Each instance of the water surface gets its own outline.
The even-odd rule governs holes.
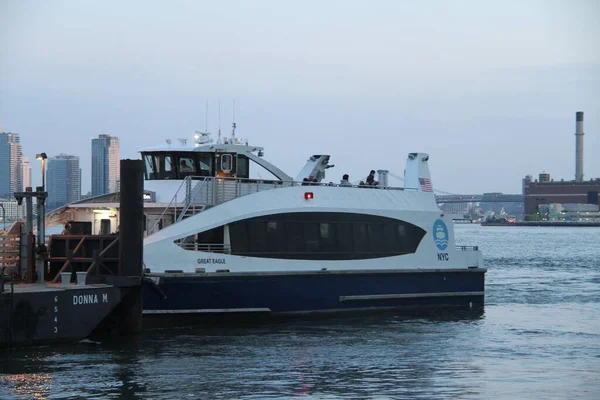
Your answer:
[[[27,349],[0,353],[0,399],[77,399],[81,398],[210,399],[268,398],[279,399],[309,398],[322,399],[399,399],[403,398],[444,399],[596,399],[600,398],[600,228],[500,227],[482,227],[478,225],[456,225],[457,244],[478,245],[483,249],[488,271],[486,278],[486,305],[484,310],[445,311],[412,315],[391,313],[311,320],[297,320],[240,326],[225,326],[152,332],[130,340]]]

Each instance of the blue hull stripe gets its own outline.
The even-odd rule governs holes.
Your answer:
[[[446,297],[469,296],[484,296],[485,293],[482,291],[480,292],[458,292],[436,293],[419,293],[397,294],[372,295],[352,296],[340,296],[340,302],[347,301],[381,300],[384,299],[399,299],[416,298],[439,297]]]
[[[246,312],[251,313],[270,312],[274,314],[325,311],[344,311],[369,308],[390,308],[412,306],[466,306],[470,304],[483,304],[485,269],[470,270],[390,271],[375,274],[363,271],[359,273],[347,271],[321,273],[267,274],[178,274],[174,277],[167,274],[156,274],[159,280],[158,288],[167,296],[163,301],[154,290],[143,287],[144,315],[170,314],[232,313]]]

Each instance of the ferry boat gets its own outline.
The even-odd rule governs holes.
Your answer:
[[[483,305],[485,270],[481,251],[475,246],[456,246],[451,216],[444,214],[436,204],[429,169],[429,156],[425,153],[408,153],[404,174],[404,187],[387,186],[387,171],[379,170],[379,184],[374,186],[328,183],[324,176],[331,167],[329,155],[313,154],[294,178],[264,159],[264,149],[235,137],[235,123],[230,137],[213,143],[208,132],[197,132],[190,146],[185,142],[140,151],[145,164],[144,212],[145,216],[143,313],[145,321],[178,315],[196,316],[235,313],[277,315],[386,309],[405,307],[474,306]],[[118,226],[118,192],[71,204],[49,213],[46,218],[49,226],[72,221],[74,233],[107,234]],[[270,179],[256,178],[255,169]]]

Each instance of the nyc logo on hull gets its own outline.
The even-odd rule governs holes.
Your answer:
[[[437,254],[438,258],[438,261],[449,261],[449,254],[443,251],[447,249],[449,241],[449,235],[447,227],[445,223],[441,219],[437,219],[433,225],[433,237],[434,243],[438,249],[442,251]]]

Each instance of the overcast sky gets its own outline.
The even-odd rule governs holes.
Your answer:
[[[163,144],[167,138],[190,138],[196,129],[205,129],[205,101],[209,101],[209,130],[217,131],[217,101],[221,101],[222,130],[230,130],[234,97],[239,136],[265,147],[265,157],[294,177],[310,154],[331,154],[335,168],[328,170],[327,180],[338,181],[345,172],[355,181],[365,178],[370,169],[385,169],[402,176],[407,152],[428,151],[434,188],[454,193],[478,193],[494,191],[521,193],[521,177],[546,171],[556,179],[573,180],[575,169],[575,111],[585,111],[585,179],[600,176],[600,1],[402,1],[398,0],[248,1],[56,1],[0,0],[0,124],[6,131],[19,132],[26,157],[44,151],[50,156],[63,152],[81,156],[83,192],[90,190],[91,139],[104,132],[121,138],[121,158],[138,158],[138,148]],[[39,166],[33,161],[34,179],[39,179]]]

